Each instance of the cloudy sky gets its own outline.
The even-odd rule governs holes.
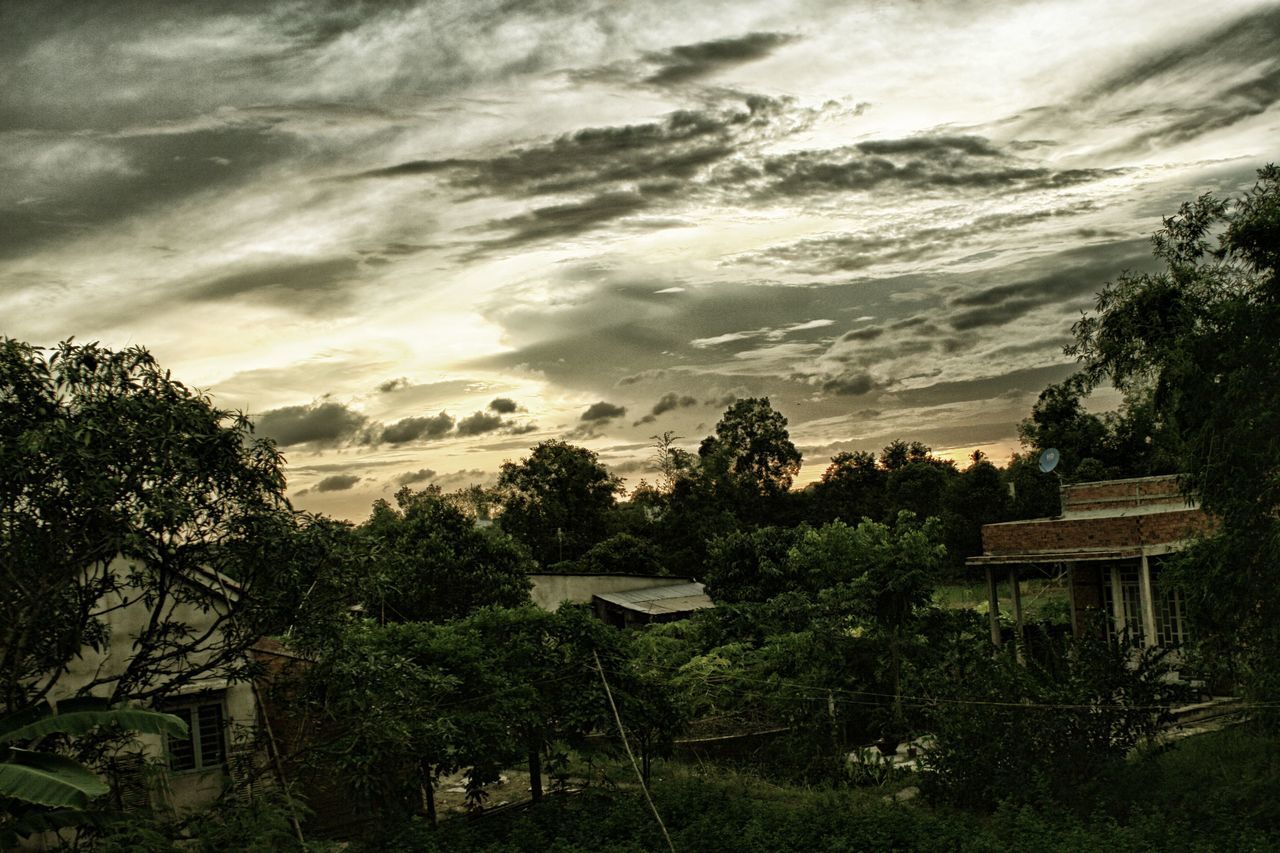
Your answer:
[[[1149,235],[1182,198],[1243,188],[1280,140],[1280,5],[1238,2],[1067,0],[1063,2],[902,2],[583,0],[255,3],[9,3],[0,8],[0,334],[47,345],[64,338],[148,346],[179,379],[210,391],[220,405],[247,410],[285,448],[296,505],[358,519],[400,484],[479,482],[544,438],[566,438],[590,447],[634,484],[656,434],[670,429],[694,446],[734,396],[768,395],[788,419],[811,480],[840,449],[876,449],[896,437],[922,440],[957,458],[980,446],[1003,459],[1038,390],[1071,370],[1061,351],[1072,321],[1109,277],[1147,264]]]

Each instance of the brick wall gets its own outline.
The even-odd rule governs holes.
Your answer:
[[[990,555],[1005,555],[1041,551],[1063,551],[1089,549],[1136,547],[1171,543],[1185,539],[1210,527],[1209,518],[1198,507],[1135,516],[1072,519],[1066,518],[1024,523],[986,525],[982,529],[984,553]]]
[[[1131,479],[1074,484],[1063,487],[1063,511],[1069,515],[1073,512],[1104,509],[1119,509],[1158,504],[1166,504],[1172,506],[1186,506],[1186,500],[1180,490],[1176,474],[1163,477]]]

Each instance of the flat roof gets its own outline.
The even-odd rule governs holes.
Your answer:
[[[1075,549],[1048,551],[1035,551],[1006,554],[973,556],[966,559],[966,565],[973,566],[1089,561],[1112,560],[1140,558],[1142,554],[1142,548],[1137,546],[1122,548]]]
[[[706,593],[704,583],[690,583],[607,593],[598,593],[592,597],[631,610],[652,615],[687,612],[714,607],[714,603]]]

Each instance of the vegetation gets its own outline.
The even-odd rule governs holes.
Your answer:
[[[735,401],[693,454],[664,434],[656,445],[661,478],[619,502],[620,484],[588,449],[550,440],[502,467],[496,490],[400,492],[356,526],[293,511],[283,497],[281,457],[244,419],[169,378],[146,352],[64,344],[52,353],[6,339],[0,347],[0,548],[4,554],[0,618],[0,829],[6,838],[64,824],[78,827],[73,843],[104,850],[301,847],[290,820],[293,791],[223,802],[194,816],[93,811],[103,791],[95,738],[120,738],[119,728],[172,732],[175,720],[146,711],[61,704],[55,716],[41,716],[73,657],[109,642],[105,614],[132,601],[148,611],[127,667],[91,678],[80,693],[153,703],[198,676],[251,677],[245,648],[264,633],[282,638],[303,660],[276,681],[299,724],[292,761],[301,778],[325,779],[372,821],[358,842],[372,849],[653,849],[663,842],[636,785],[648,785],[679,849],[1129,849],[1270,848],[1280,840],[1274,734],[1255,729],[1158,744],[1163,712],[1178,698],[1158,654],[1092,640],[1068,641],[1063,607],[1041,607],[1020,655],[991,649],[986,621],[971,608],[945,606],[944,582],[963,582],[963,559],[980,551],[982,524],[1057,512],[1057,478],[1035,468],[1038,450],[1059,447],[1066,480],[1179,471],[1219,523],[1175,567],[1206,662],[1220,661],[1269,724],[1280,681],[1280,613],[1273,595],[1280,557],[1280,416],[1272,380],[1280,363],[1276,282],[1280,172],[1268,166],[1251,194],[1231,205],[1206,196],[1184,207],[1154,238],[1162,272],[1119,277],[1074,329],[1082,373],[1044,391],[1019,430],[1026,450],[1001,469],[977,452],[963,469],[918,441],[894,440],[880,452],[839,453],[811,488],[792,488],[802,457],[767,397]],[[679,573],[701,577],[720,606],[679,622],[616,632],[578,606],[547,612],[528,605],[528,572],[537,570]],[[517,769],[527,777],[532,809],[483,821],[441,820],[440,786],[460,774],[470,808],[483,808],[489,785]],[[1085,396],[1108,378],[1125,394],[1118,412],[1091,414]],[[925,746],[911,778],[876,757],[907,742]],[[178,615],[191,606],[212,614],[216,630],[199,636]],[[708,763],[698,772],[673,759],[680,738]],[[639,755],[639,781],[621,761],[623,736]],[[1226,779],[1215,750],[1231,756],[1240,778]]]

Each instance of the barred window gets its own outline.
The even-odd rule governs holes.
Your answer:
[[[223,699],[213,700],[206,698],[199,701],[166,707],[166,711],[180,718],[187,724],[189,733],[187,738],[167,737],[167,745],[170,768],[176,771],[204,769],[224,765],[226,758],[226,729]]]

